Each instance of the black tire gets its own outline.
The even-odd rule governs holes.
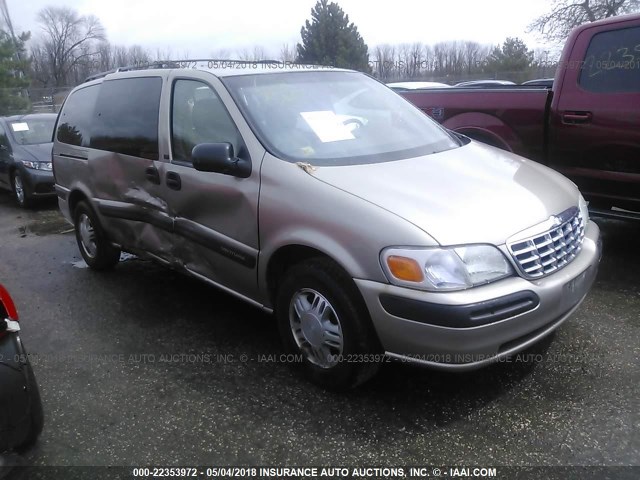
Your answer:
[[[33,203],[33,199],[27,183],[25,183],[24,179],[20,171],[17,170],[12,173],[11,178],[11,186],[13,195],[16,202],[21,208],[29,208]]]
[[[344,390],[356,387],[368,380],[376,374],[384,358],[383,353],[373,327],[366,307],[356,286],[346,272],[328,258],[314,258],[293,266],[286,272],[277,292],[276,311],[281,338],[287,351],[302,355],[303,361],[295,364],[301,367],[308,379],[325,388],[333,390]],[[324,322],[309,314],[310,310],[304,310],[308,320],[302,321],[294,306],[294,299],[305,302],[314,298],[321,302],[326,301],[331,309]],[[329,335],[342,336],[341,347],[328,346],[326,330],[319,325],[328,325],[327,321],[331,323],[329,327],[341,333],[330,332]],[[323,344],[317,348],[312,346],[313,341]],[[306,305],[313,308],[315,301]],[[323,307],[323,317],[328,308]],[[322,343],[317,335],[322,337]]]
[[[113,246],[101,226],[95,213],[86,201],[81,201],[77,205],[74,211],[74,225],[76,238],[80,252],[84,260],[90,268],[97,270],[105,270],[113,268],[119,261],[121,252],[117,247]]]
[[[26,435],[24,439],[20,444],[15,447],[17,451],[22,452],[34,445],[43,429],[44,423],[44,413],[39,389],[31,366],[27,361],[23,367],[26,371],[28,377],[27,384],[27,388],[29,392],[30,424]]]

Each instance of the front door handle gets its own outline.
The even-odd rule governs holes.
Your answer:
[[[178,173],[174,172],[167,172],[166,179],[166,185],[170,188],[174,190],[180,190],[181,188],[181,179]]]
[[[565,111],[562,115],[562,119],[563,123],[568,124],[583,124],[590,123],[592,119],[592,113],[585,111]]]
[[[152,183],[158,185],[160,185],[160,176],[158,171],[156,167],[154,166],[150,166],[145,169],[145,175],[148,180]]]

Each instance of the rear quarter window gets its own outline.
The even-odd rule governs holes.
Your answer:
[[[80,146],[89,146],[90,138],[90,126],[100,86],[95,85],[77,90],[67,99],[61,112],[56,135],[57,140],[63,143]]]
[[[584,63],[580,72],[579,85],[587,91],[599,93],[611,93],[640,92],[640,26],[598,33],[593,36],[586,53]]]
[[[108,80],[102,83],[94,114],[90,147],[153,160],[158,160],[158,119],[162,81],[161,77],[144,77],[113,80]]]

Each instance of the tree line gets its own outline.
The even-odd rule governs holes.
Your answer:
[[[406,81],[426,80],[450,83],[473,78],[497,78],[519,82],[536,77],[544,77],[553,76],[555,68],[552,61],[554,57],[549,50],[530,50],[520,38],[507,38],[502,45],[494,46],[471,41],[461,41],[439,42],[432,46],[420,43],[393,45],[378,45],[373,50],[369,62],[373,74],[384,81]]]
[[[218,48],[210,52],[213,58],[235,58],[248,61],[265,59],[345,67],[367,72],[384,81],[415,80],[432,80],[450,83],[469,78],[498,78],[520,82],[529,78],[553,76],[554,49],[542,49],[531,51],[520,38],[507,38],[501,46],[486,45],[471,41],[449,41],[429,45],[418,42],[410,44],[367,46],[355,25],[337,3],[319,0],[311,11],[311,17],[300,29],[301,42],[293,46],[285,44],[275,57],[260,46],[238,51]],[[106,32],[99,19],[93,15],[83,16],[71,8],[50,6],[37,13],[37,22],[42,28],[41,34],[32,39],[28,33],[15,34],[5,10],[5,27],[0,30],[0,114],[26,109],[29,102],[29,91],[58,89],[75,86],[91,75],[120,67],[161,61],[188,59],[188,52],[152,51],[137,45],[130,46],[114,45],[108,41]],[[551,42],[562,40],[570,29],[581,23],[640,10],[640,0],[554,0],[552,10],[531,23],[529,30],[541,32]],[[31,94],[32,102],[38,100]]]
[[[259,46],[241,50],[218,49],[210,52],[212,58],[236,58],[242,60],[276,60],[286,62],[304,62],[333,65],[367,71],[384,81],[399,80],[442,79],[456,80],[476,74],[505,75],[509,77],[525,77],[534,62],[534,55],[520,39],[507,39],[502,46],[495,47],[471,41],[440,42],[432,46],[420,43],[376,46],[370,52],[354,26],[337,4],[321,0],[312,11],[312,19],[306,23],[301,32],[302,42],[294,47],[285,43],[275,57]],[[68,7],[47,7],[38,13],[38,22],[44,31],[40,37],[31,42],[28,73],[32,88],[65,87],[77,85],[89,76],[119,67],[149,63],[157,61],[188,59],[188,53],[177,54],[168,50],[151,51],[138,45],[124,46],[110,43],[99,20],[93,16],[82,16]],[[324,38],[330,38],[332,42],[325,42]]]

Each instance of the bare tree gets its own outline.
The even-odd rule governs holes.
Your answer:
[[[124,66],[128,64],[128,60],[127,49],[124,45],[113,45],[112,50],[112,60],[113,68],[120,66]],[[159,52],[157,54],[159,59],[164,55]]]
[[[434,66],[434,73],[442,75],[447,73],[446,56],[447,58],[446,44],[442,42],[438,42],[433,46]]]
[[[297,55],[295,46],[291,46],[287,43],[284,43],[280,51],[279,60],[286,63],[292,62],[296,62]]]
[[[422,70],[426,69],[424,64],[425,50],[422,44],[418,42],[411,44],[409,48],[409,53],[408,64],[406,70],[409,78],[419,78]]]
[[[253,60],[264,60],[269,58],[269,56],[266,50],[261,46],[254,46],[253,51]]]
[[[618,15],[634,12],[640,10],[640,0],[553,0],[551,11],[541,16],[529,25],[528,32],[537,31],[548,39],[554,41],[564,41],[572,29],[582,24]]]
[[[212,52],[211,57],[215,59],[230,59],[232,55],[230,50],[226,48],[220,48]]]
[[[245,48],[236,52],[239,59],[245,61],[257,61],[264,60],[268,58],[266,51],[262,46],[255,45],[252,50]]]
[[[149,52],[138,45],[134,45],[128,48],[128,59],[129,65],[137,65],[149,63],[151,60],[151,56]]]
[[[480,57],[481,46],[479,43],[471,41],[466,41],[463,45],[463,54],[465,66],[467,74],[471,74],[473,71],[479,67],[481,62]]]
[[[433,48],[429,45],[421,45],[421,51],[422,59],[420,63],[420,75],[432,75],[434,70],[434,57]]]
[[[409,80],[411,79],[408,66],[410,62],[411,58],[410,49],[410,44],[404,43],[397,46],[396,51],[395,67],[397,70],[397,75],[398,79]]]
[[[162,48],[157,48],[155,54],[151,56],[153,57],[152,60],[162,62],[162,61],[175,60],[174,56],[173,51],[169,46],[166,50],[160,49]]]
[[[99,44],[97,50],[98,53],[96,61],[99,71],[107,71],[113,69],[114,65],[112,52],[114,47],[110,43],[105,41]]]
[[[39,54],[44,54],[48,62],[48,67],[53,83],[57,86],[61,86],[72,80],[71,71],[82,62],[90,58],[98,55],[98,48],[99,42],[105,39],[104,29],[96,16],[80,16],[76,11],[66,7],[55,7],[51,6],[45,8],[38,13],[37,19],[43,29],[42,37],[39,43]]]
[[[469,41],[451,41],[447,42],[440,42],[432,46],[420,43],[393,45],[383,44],[374,48],[371,62],[374,74],[383,81],[398,80],[431,80],[448,81],[452,79],[462,79],[473,76],[473,74],[480,74],[493,47]]]
[[[385,44],[377,46],[374,50],[373,72],[380,80],[391,80],[397,76],[397,68],[396,51],[395,46]]]
[[[134,45],[127,47],[120,45],[114,45],[107,42],[102,42],[98,47],[98,57],[92,64],[95,69],[94,73],[109,71],[115,68],[129,66],[134,66],[147,64],[152,61],[151,54],[139,45]]]
[[[53,78],[51,72],[47,54],[41,44],[36,44],[31,47],[30,62],[30,77],[35,84],[40,87],[50,87],[53,83]]]

